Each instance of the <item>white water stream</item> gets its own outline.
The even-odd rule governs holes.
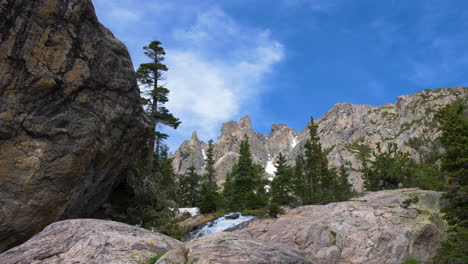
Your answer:
[[[224,216],[216,219],[205,224],[200,228],[190,233],[188,238],[186,239],[188,240],[201,237],[212,233],[221,232],[234,227],[242,223],[253,220],[256,217],[252,216],[244,216],[240,215],[237,219],[229,219],[225,217],[229,215]]]

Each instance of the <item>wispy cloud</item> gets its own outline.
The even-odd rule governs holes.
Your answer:
[[[269,30],[240,26],[234,19],[218,8],[211,8],[202,12],[198,13],[192,26],[174,29],[173,34],[174,40],[180,43],[177,48],[168,48],[167,53],[167,62],[170,69],[167,75],[167,83],[171,90],[170,100],[168,106],[183,122],[178,133],[188,136],[194,130],[198,130],[203,139],[214,138],[218,133],[221,123],[236,117],[244,104],[262,92],[263,88],[262,81],[266,75],[273,70],[273,65],[284,58],[284,49],[282,44],[272,38]]]
[[[141,17],[136,11],[132,11],[128,9],[120,8],[112,8],[110,11],[111,16],[118,20],[135,21],[140,19]]]
[[[324,12],[329,10],[337,5],[338,0],[281,0],[281,4],[286,7],[289,8],[307,8],[314,11],[320,11]]]

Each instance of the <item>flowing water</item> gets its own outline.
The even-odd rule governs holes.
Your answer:
[[[221,232],[235,227],[242,223],[250,221],[254,219],[254,216],[242,216],[239,212],[239,217],[235,219],[229,219],[229,214],[222,217],[216,219],[205,224],[196,230],[189,233],[184,240],[188,241],[192,239],[201,237],[212,233]]]

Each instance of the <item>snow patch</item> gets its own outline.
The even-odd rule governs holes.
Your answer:
[[[189,213],[191,216],[192,217],[197,216],[201,214],[200,209],[198,207],[195,207],[191,208],[178,208],[179,214]]]
[[[297,137],[298,136],[294,137],[291,144],[291,148],[294,148],[297,144]]]
[[[276,172],[276,168],[271,160],[270,159],[267,163],[266,167],[265,168],[265,172],[271,175],[274,175]]]
[[[202,149],[202,154],[205,161],[207,158],[206,154],[205,153],[204,149]]]

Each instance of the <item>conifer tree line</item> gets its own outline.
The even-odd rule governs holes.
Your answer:
[[[305,155],[297,158],[295,166],[289,165],[284,155],[279,152],[275,166],[276,170],[275,176],[271,182],[264,177],[264,168],[260,165],[253,163],[248,136],[245,135],[240,144],[238,161],[227,175],[224,185],[219,189],[214,179],[213,141],[210,141],[205,166],[205,173],[203,177],[206,182],[199,184],[199,194],[192,195],[193,188],[186,189],[186,182],[196,183],[200,178],[194,171],[193,167],[189,168],[187,173],[180,178],[179,196],[183,199],[180,206],[199,206],[202,212],[213,212],[220,209],[231,211],[254,210],[262,210],[272,215],[277,215],[280,206],[295,206],[311,204],[319,204],[337,201],[341,201],[351,198],[354,194],[352,187],[347,178],[349,174],[345,167],[336,168],[329,168],[327,158],[320,142],[315,122],[312,118],[309,128],[310,139],[305,146]],[[208,201],[212,201],[211,207],[204,204]],[[192,203],[193,195],[198,202]]]

